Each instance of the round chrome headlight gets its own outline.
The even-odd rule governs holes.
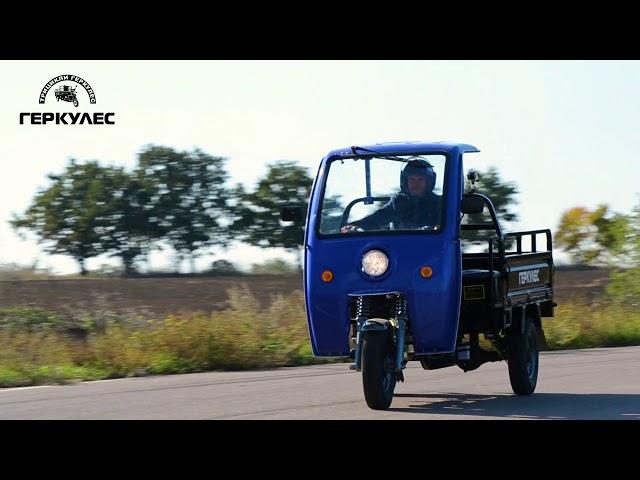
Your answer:
[[[378,276],[382,275],[387,271],[389,262],[388,258],[382,251],[376,250],[371,250],[363,256],[362,263],[362,268],[364,272],[368,275],[373,276]]]

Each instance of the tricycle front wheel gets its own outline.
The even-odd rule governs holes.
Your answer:
[[[396,383],[395,367],[393,345],[388,331],[372,331],[366,333],[363,339],[362,350],[362,373],[364,393],[366,402],[369,407],[376,410],[383,410],[388,408],[391,404]]]

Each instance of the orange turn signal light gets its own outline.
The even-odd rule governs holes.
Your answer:
[[[431,278],[433,274],[433,271],[431,267],[427,266],[423,266],[420,271],[421,276],[424,278]]]
[[[334,277],[334,276],[333,272],[329,270],[325,270],[324,272],[323,270],[321,277],[324,282],[328,283],[332,281]]]

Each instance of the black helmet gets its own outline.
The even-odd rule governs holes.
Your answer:
[[[426,194],[432,192],[436,182],[436,174],[431,164],[424,160],[420,159],[411,159],[403,169],[400,176],[401,192],[408,193],[408,178],[410,175],[417,176],[424,176],[427,180]]]

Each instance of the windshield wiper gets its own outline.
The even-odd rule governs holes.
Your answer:
[[[362,147],[356,146],[350,146],[351,150],[354,155],[357,155],[357,150],[368,152],[378,155],[382,158],[387,158],[405,163],[409,160],[408,159],[400,157],[396,155],[382,153]]]

